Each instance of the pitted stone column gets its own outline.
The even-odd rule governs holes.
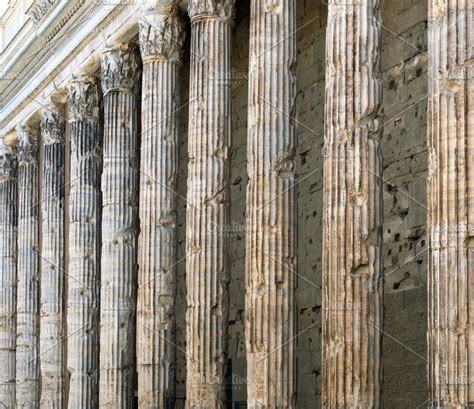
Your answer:
[[[103,196],[102,217],[101,295],[100,300],[100,340],[102,347],[100,357],[100,383],[99,404],[100,408],[132,408],[134,395],[135,357],[135,304],[137,268],[138,176],[138,154],[137,115],[139,107],[138,95],[140,75],[140,58],[134,46],[122,44],[105,50],[101,57],[104,110],[104,129],[102,189]]]
[[[225,382],[228,327],[228,283],[229,277],[227,240],[220,232],[229,222],[229,188],[230,178],[229,159],[231,140],[231,86],[228,74],[231,70],[231,39],[235,2],[231,0],[190,0],[189,13],[191,20],[191,52],[190,97],[188,148],[189,159],[188,176],[186,252],[187,286],[187,391],[186,408],[225,408]]]
[[[295,378],[295,338],[296,333],[295,312],[297,213],[295,164],[294,160],[297,144],[297,134],[292,118],[296,113],[296,102],[297,88],[295,70],[297,56],[296,39],[296,0],[254,0],[251,5],[250,30],[248,140],[247,228],[246,257],[246,335],[248,387],[248,408],[295,408],[296,383]]]
[[[40,375],[39,360],[39,274],[40,270],[39,253],[39,183],[38,172],[39,160],[38,135],[32,128],[25,126],[17,127],[18,137],[17,147],[18,151],[18,242],[18,263],[17,267],[18,281],[17,304],[17,342],[16,365],[16,408],[31,408],[39,406],[39,379]]]
[[[5,146],[4,142],[1,142],[0,149],[0,361],[1,365],[0,378],[0,402],[7,408],[15,408],[15,381],[16,323],[17,283],[17,159],[12,148]]]
[[[174,397],[175,377],[175,318],[174,313],[176,286],[176,186],[178,162],[178,120],[181,56],[185,33],[178,7],[173,4],[166,7],[149,10],[140,21],[140,45],[143,62],[142,107],[142,122],[140,197],[140,233],[138,245],[138,266],[137,353],[138,391],[138,405],[142,408],[166,409]]]
[[[67,103],[70,126],[70,143],[71,147],[70,162],[69,240],[67,323],[68,332],[67,345],[67,367],[70,372],[68,405],[68,409],[96,408],[98,404],[99,382],[99,309],[100,263],[101,200],[100,179],[102,164],[102,128],[100,122],[100,86],[94,77],[82,77],[70,83]]]
[[[380,65],[380,22],[378,0],[362,0],[354,2],[343,0],[330,0],[326,44],[326,99],[323,234],[323,296],[322,405],[327,408],[380,408],[381,364],[382,295],[383,289],[381,253],[382,239],[382,203],[380,138],[382,125],[378,112],[382,97]]]
[[[429,74],[428,129],[429,174],[428,179],[428,220],[429,250],[428,281],[429,305],[428,336],[430,407],[455,408],[474,407],[474,47],[474,2],[468,1],[429,0],[428,32]]]
[[[65,341],[64,332],[65,328],[64,291],[65,268],[64,261],[64,161],[65,153],[64,144],[65,130],[64,109],[52,103],[43,111],[41,125],[41,137],[43,145],[43,153],[41,187],[42,244],[41,248],[40,313],[41,397],[41,406],[49,408],[63,408],[65,401]]]

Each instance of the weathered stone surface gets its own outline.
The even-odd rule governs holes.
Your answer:
[[[343,0],[329,1],[328,22],[326,40],[326,99],[323,232],[323,240],[322,405],[328,408],[352,407],[375,408],[380,407],[381,381],[381,336],[383,311],[382,306],[383,283],[382,278],[382,198],[380,140],[382,123],[378,116],[382,95],[380,65],[380,21],[378,0],[362,0],[350,4]]]
[[[231,142],[231,90],[228,77],[214,74],[218,72],[226,74],[231,71],[231,41],[234,0],[206,1],[192,0],[189,4],[189,14],[191,18],[191,59],[188,149],[189,160],[188,171],[186,250],[187,313],[186,318],[187,374],[186,408],[225,408],[225,382],[228,327],[228,283],[229,277],[227,239],[218,227],[229,225],[229,186],[230,182],[229,153]]]
[[[41,379],[41,407],[62,409],[66,403],[65,382],[66,357],[65,352],[65,301],[64,226],[64,176],[65,154],[64,144],[65,124],[63,107],[56,106],[52,103],[43,111],[41,123],[41,137],[43,145],[43,156],[41,176],[41,209],[42,225],[40,300],[40,347]]]
[[[177,258],[176,223],[178,148],[178,119],[180,74],[181,66],[180,59],[185,35],[184,24],[175,5],[162,9],[150,10],[140,21],[140,45],[143,62],[140,179],[139,207],[140,231],[138,246],[137,346],[138,404],[140,408],[167,409],[175,395],[175,319],[176,268]]]
[[[138,213],[138,131],[137,116],[139,107],[138,94],[140,79],[140,59],[135,46],[121,44],[106,50],[101,56],[102,86],[104,97],[104,131],[102,187],[102,243],[101,266],[100,321],[100,341],[102,346],[100,354],[100,376],[99,407],[104,408],[132,408],[134,396],[135,358],[135,320],[136,300]]]
[[[297,87],[295,71],[297,58],[296,37],[296,0],[267,1],[257,0],[251,4],[250,27],[248,121],[248,162],[246,264],[246,325],[245,330],[247,354],[248,394],[248,404],[250,408],[295,408],[296,381],[295,340],[296,331],[295,312],[297,215],[295,160],[297,137],[293,119],[296,114],[296,101]]]
[[[100,240],[101,202],[100,179],[102,164],[102,132],[100,110],[100,86],[94,77],[82,77],[70,83],[67,105],[71,140],[69,220],[67,323],[68,334],[67,343],[67,367],[70,374],[68,404],[68,409],[96,408],[98,403],[99,383],[99,300],[100,278]]]
[[[17,159],[14,151],[2,142],[0,146],[0,361],[1,365],[0,378],[0,402],[7,408],[15,408],[15,376],[16,332],[17,272]]]
[[[429,255],[428,278],[429,306],[428,334],[430,402],[433,407],[454,408],[465,408],[474,405],[474,314],[473,305],[474,283],[472,276],[474,271],[474,48],[474,34],[473,30],[474,8],[472,1],[451,2],[446,0],[429,0],[428,33],[429,68],[428,143],[429,172],[428,179],[428,219]]]
[[[40,394],[39,387],[40,374],[39,361],[39,275],[40,271],[39,252],[39,159],[38,136],[35,130],[27,126],[21,126],[17,127],[18,137],[17,147],[18,151],[18,262],[17,267],[18,281],[17,304],[17,342],[16,365],[16,408],[38,407]]]

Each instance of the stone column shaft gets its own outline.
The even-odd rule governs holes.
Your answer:
[[[67,340],[67,367],[70,373],[68,404],[68,409],[96,408],[98,404],[99,384],[99,311],[101,204],[100,177],[102,166],[102,130],[100,122],[100,86],[94,77],[83,77],[70,82],[67,105],[70,128],[70,180],[68,261]]]
[[[231,70],[231,39],[234,10],[234,1],[226,0],[211,1],[191,0],[189,4],[189,13],[191,20],[191,53],[188,151],[189,157],[188,178],[186,248],[187,312],[186,316],[187,334],[187,393],[186,408],[225,408],[225,385],[228,327],[228,283],[229,277],[227,240],[215,226],[226,226],[229,222],[229,192],[230,176],[229,159],[231,140],[231,86],[227,75],[215,75],[219,73],[228,74]]]
[[[428,136],[429,169],[428,184],[428,222],[429,248],[428,282],[429,304],[428,337],[429,369],[429,387],[431,407],[456,408],[474,407],[474,47],[474,2],[468,1],[429,0],[428,39],[429,69]]]
[[[17,159],[12,149],[5,146],[3,141],[0,147],[0,361],[1,365],[0,378],[0,401],[8,408],[15,408],[15,385],[16,325],[17,281]]]
[[[17,267],[18,281],[17,304],[17,342],[16,365],[16,408],[39,407],[39,380],[40,376],[39,359],[39,275],[40,271],[39,252],[39,176],[38,169],[39,161],[38,137],[33,129],[25,126],[17,127],[18,134],[18,204],[19,208],[18,219],[18,262]]]
[[[179,86],[182,48],[185,34],[178,7],[173,5],[161,9],[150,10],[140,21],[140,45],[143,62],[142,105],[142,132],[140,170],[140,233],[138,245],[138,266],[137,348],[138,402],[140,408],[167,409],[174,397],[175,381],[175,317],[174,313],[176,286],[176,200],[178,157]]]
[[[382,98],[380,63],[379,0],[363,0],[349,4],[344,0],[330,0],[329,7],[326,46],[326,98],[323,235],[323,299],[322,404],[327,408],[355,407],[380,408],[381,364],[382,295],[383,289],[381,253],[382,239],[382,217],[381,156],[380,149],[381,123],[378,113]]]
[[[101,325],[100,340],[102,347],[100,357],[100,383],[99,404],[100,408],[131,408],[134,400],[135,352],[135,327],[137,260],[138,184],[138,128],[137,124],[139,80],[139,57],[134,47],[122,44],[111,48],[104,52],[101,59],[104,108],[104,130],[102,188],[103,199],[102,212],[102,246],[101,269],[100,320]]]
[[[41,135],[43,146],[44,158],[42,163],[41,194],[42,234],[41,262],[40,301],[41,305],[40,314],[41,394],[41,405],[50,408],[63,408],[65,401],[65,348],[64,331],[65,327],[64,304],[64,193],[64,163],[65,151],[64,146],[65,128],[64,113],[62,108],[52,104],[44,110],[41,123]]]
[[[247,231],[246,250],[246,325],[245,330],[247,353],[248,397],[249,408],[295,408],[296,381],[295,364],[295,298],[297,259],[297,212],[295,163],[294,158],[297,146],[297,135],[293,120],[296,114],[296,103],[297,87],[295,71],[297,57],[296,38],[296,0],[251,1],[250,30],[248,139]]]

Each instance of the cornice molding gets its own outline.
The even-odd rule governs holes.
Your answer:
[[[71,27],[67,27],[69,22],[75,17],[87,0],[75,0],[70,8],[67,12],[44,36],[40,36],[41,41],[36,44],[32,44],[32,49],[27,50],[28,54],[20,59],[4,74],[11,80],[3,84],[0,82],[0,105],[5,106],[8,101],[31,79],[33,73],[38,72],[47,62],[56,51],[81,24],[77,24]],[[93,3],[88,13],[86,11],[86,19],[98,6],[98,2],[91,2]],[[57,36],[64,29],[69,29],[72,31],[67,34],[63,32],[61,36]],[[45,20],[47,16],[45,13],[41,22]],[[49,9],[48,16],[54,8]],[[61,2],[56,1],[55,7]]]
[[[30,103],[39,97],[42,91],[58,76],[60,72],[64,70],[89,43],[98,37],[103,30],[111,24],[128,6],[124,4],[121,4],[116,7],[108,14],[106,18],[91,31],[88,36],[81,41],[68,55],[39,85],[0,122],[0,129],[3,128]]]

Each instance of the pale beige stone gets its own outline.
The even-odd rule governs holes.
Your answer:
[[[148,9],[139,22],[140,46],[143,65],[141,127],[141,143],[139,205],[140,231],[138,246],[137,345],[138,405],[144,409],[167,409],[175,395],[175,304],[177,261],[176,225],[178,150],[179,92],[182,48],[185,34],[184,25],[176,5],[169,5]]]
[[[9,408],[15,408],[15,384],[16,324],[17,279],[17,160],[14,147],[5,146],[5,140],[0,145],[0,363],[1,367],[0,376],[0,402]]]
[[[101,207],[100,177],[102,166],[102,131],[100,111],[100,86],[94,77],[82,77],[70,82],[67,103],[68,117],[70,124],[70,145],[69,220],[67,299],[67,366],[69,373],[69,386],[68,409],[96,408],[98,404],[99,368],[99,316]]]
[[[297,57],[296,38],[296,0],[256,0],[251,3],[250,30],[248,124],[248,165],[246,263],[246,325],[245,330],[247,354],[248,394],[248,408],[296,408],[296,378],[295,339],[296,333],[295,298],[297,259],[297,215],[295,157],[297,138],[295,124],[297,87],[295,70]]]
[[[429,73],[428,132],[429,173],[428,180],[428,227],[429,243],[428,290],[429,294],[428,315],[429,398],[432,407],[455,408],[466,408],[474,405],[474,220],[474,35],[473,27],[474,17],[474,2],[468,1],[429,0],[428,39]]]
[[[17,342],[16,365],[16,408],[20,409],[38,407],[40,395],[39,328],[39,281],[40,277],[39,242],[39,162],[38,136],[36,130],[27,126],[21,125],[17,127],[18,137],[17,147],[18,151],[18,262],[17,268],[18,280],[17,305]]]
[[[100,365],[99,408],[132,408],[135,392],[135,330],[138,220],[138,107],[138,93],[140,81],[140,58],[134,45],[120,44],[107,49],[101,56],[101,62],[104,115],[103,167],[102,180],[102,237],[100,311]]]
[[[324,165],[323,259],[322,364],[322,405],[327,408],[379,408],[381,404],[381,340],[383,315],[382,300],[383,290],[381,253],[382,239],[382,192],[380,139],[382,122],[378,113],[382,98],[380,63],[381,26],[378,0],[362,0],[349,3],[345,0],[330,0],[329,5],[326,44],[326,105]]]
[[[41,215],[42,219],[41,228],[42,237],[41,250],[40,309],[40,356],[41,378],[41,407],[56,409],[62,409],[66,403],[65,382],[66,358],[65,353],[65,291],[64,236],[64,176],[65,154],[64,142],[65,132],[64,107],[50,103],[43,111],[41,123],[41,136],[43,147],[43,157],[41,173]]]
[[[229,80],[225,74],[231,73],[231,37],[235,2],[231,0],[191,0],[188,9],[191,20],[191,59],[188,152],[189,157],[187,202],[186,257],[187,312],[186,319],[187,375],[186,408],[225,408],[225,383],[228,329],[228,305],[229,301],[228,286],[229,277],[228,258],[228,240],[216,227],[229,225],[229,193],[230,175],[229,160],[231,140],[231,89]]]

